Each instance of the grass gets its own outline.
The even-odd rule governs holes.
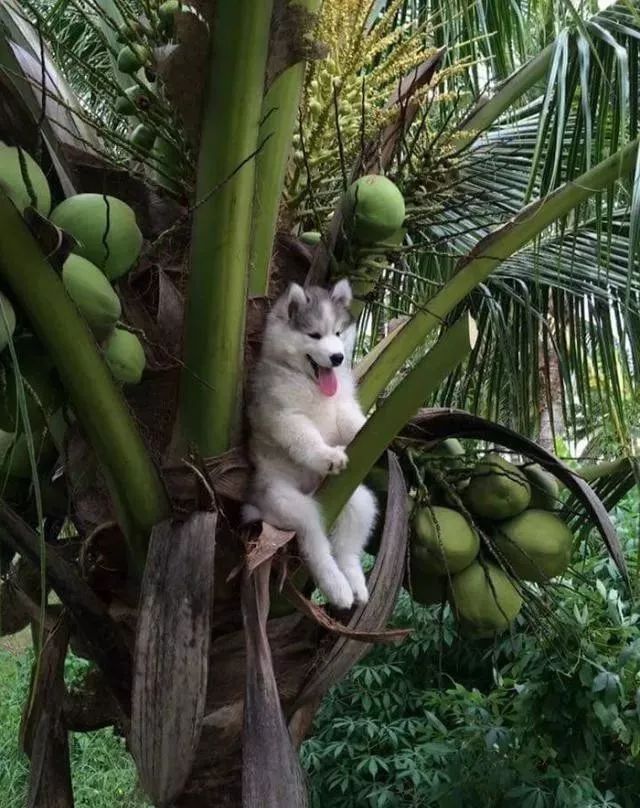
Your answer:
[[[76,808],[144,808],[149,805],[141,796],[137,787],[134,767],[122,741],[109,730],[102,730],[97,732],[72,735],[70,745],[75,803]],[[0,640],[0,808],[16,808],[26,804],[26,787],[28,775],[28,761],[18,748],[18,737],[22,706],[25,699],[33,656],[30,646],[30,638],[27,632],[10,639]],[[84,661],[71,657],[66,672],[66,678],[71,682],[86,667]]]

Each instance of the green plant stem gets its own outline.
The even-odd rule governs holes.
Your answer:
[[[430,299],[397,331],[385,350],[378,354],[361,377],[359,388],[359,398],[365,411],[369,409],[393,377],[421,344],[425,338],[476,286],[484,281],[498,265],[536,237],[552,224],[565,216],[579,204],[633,170],[639,143],[637,138],[619,151],[576,179],[565,184],[544,198],[525,207],[510,221],[483,239],[458,264],[454,275],[437,294]]]
[[[0,278],[25,314],[32,329],[40,339],[54,362],[81,425],[97,456],[110,488],[132,556],[138,565],[142,565],[151,528],[170,514],[169,501],[159,475],[151,460],[125,402],[98,350],[94,339],[65,290],[60,279],[43,256],[38,245],[14,206],[0,190]]]
[[[546,75],[552,60],[556,43],[552,43],[516,71],[502,84],[491,98],[476,105],[458,127],[458,131],[463,137],[456,140],[456,147],[461,148],[472,142],[519,99]]]
[[[265,144],[256,160],[256,174],[252,249],[250,265],[249,292],[252,296],[266,295],[268,291],[270,264],[281,199],[292,142],[292,136],[297,126],[297,117],[306,64],[302,62],[292,66],[276,78],[264,97],[258,141]],[[292,0],[291,5],[299,5],[314,13],[318,10],[321,0]]]
[[[196,204],[193,219],[181,408],[183,435],[204,457],[220,454],[232,445],[240,420],[247,282],[250,251],[255,165],[272,7],[272,0],[219,0],[216,4],[203,114],[197,182]]]
[[[326,478],[318,491],[317,498],[323,513],[327,527],[331,526],[355,490],[393,439],[424,403],[428,397],[471,351],[476,342],[477,332],[474,320],[465,314],[450,328],[446,331],[430,351],[422,357],[365,424],[348,448],[349,463],[346,470],[338,476]]]

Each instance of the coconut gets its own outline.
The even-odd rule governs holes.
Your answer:
[[[131,136],[131,143],[144,152],[150,151],[154,144],[156,138],[156,134],[154,130],[144,124],[140,123],[134,130]]]
[[[180,11],[181,3],[177,0],[165,0],[158,6],[158,16],[163,27],[168,30],[171,30],[173,26],[176,14]]]
[[[51,208],[51,192],[46,178],[40,167],[24,149],[8,146],[0,140],[0,187],[8,196],[21,213],[28,207],[33,204],[26,184],[23,178],[23,172],[21,166],[20,151],[24,160],[24,167],[34,193],[37,211],[47,217]]]
[[[538,465],[526,465],[521,468],[530,483],[531,489],[531,500],[529,506],[532,509],[539,509],[553,511],[558,507],[559,497],[559,486],[555,477]]]
[[[117,66],[120,71],[127,74],[133,74],[149,61],[150,55],[149,49],[142,45],[130,42],[119,51],[117,59]]]
[[[473,562],[479,552],[479,537],[466,520],[459,512],[449,508],[435,506],[431,508],[418,509],[414,517],[414,528],[411,545],[411,563],[420,574],[441,575],[453,574],[462,570]]]
[[[93,264],[80,256],[71,254],[63,265],[62,277],[63,283],[68,294],[74,302],[92,330],[99,335],[105,335],[114,327],[121,315],[121,304],[118,296],[101,270]]]
[[[372,244],[390,238],[401,226],[405,217],[405,204],[401,192],[392,181],[381,175],[365,175],[352,184],[343,198],[342,208],[347,230],[356,240],[364,244]]]
[[[470,511],[477,516],[497,520],[507,519],[518,514],[528,507],[531,497],[531,489],[528,480],[519,469],[496,453],[491,453],[472,470],[470,482],[464,493],[464,499]]]
[[[523,601],[515,586],[506,573],[494,564],[475,562],[451,579],[451,594],[457,615],[464,624],[468,624],[483,636],[506,629],[520,611]]]
[[[161,185],[174,192],[179,192],[180,185],[176,178],[180,177],[183,172],[181,170],[181,156],[180,152],[176,146],[163,138],[158,137],[155,141],[151,155],[156,172],[155,177],[156,181]]]
[[[143,238],[137,225],[135,215],[132,209],[122,201],[111,196],[104,196],[100,194],[82,194],[68,198],[56,207],[51,215],[51,221],[59,227],[67,231],[80,243],[72,251],[99,267],[110,280],[117,279],[128,271],[138,258],[142,246]]]
[[[545,510],[527,510],[519,515],[498,525],[495,532],[496,548],[504,557],[515,573],[522,579],[541,583],[565,572],[570,562],[573,537],[568,527],[558,516]]]
[[[0,312],[0,352],[4,350],[7,346],[14,333],[16,324],[16,318],[14,309],[9,300],[0,292],[0,307],[3,309]]]
[[[412,566],[410,577],[410,582],[405,581],[405,587],[414,601],[425,606],[440,604],[446,599],[447,593],[447,578],[442,576],[423,574],[418,571]]]
[[[299,238],[304,243],[310,246],[315,246],[320,242],[321,238],[321,233],[317,231],[308,231],[301,234]]]
[[[63,403],[63,391],[57,376],[53,363],[35,337],[24,335],[14,341],[26,403],[27,414],[32,430],[36,432],[43,429],[51,416]],[[18,428],[18,396],[15,372],[12,360],[8,358],[4,364],[0,366],[0,388],[3,392],[0,396],[0,431],[13,432]]]
[[[140,382],[146,363],[143,346],[137,336],[123,329],[115,328],[103,346],[104,358],[116,380],[126,384],[135,384]]]
[[[128,116],[134,115],[140,110],[145,111],[151,106],[151,94],[140,86],[135,84],[125,90],[125,94],[117,99],[115,107],[116,111],[120,114]]]

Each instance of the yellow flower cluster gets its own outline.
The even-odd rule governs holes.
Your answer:
[[[286,187],[291,209],[295,209],[306,196],[310,185],[315,203],[321,208],[329,207],[342,171],[341,148],[348,173],[363,144],[375,136],[395,112],[384,108],[401,80],[433,53],[426,27],[409,24],[399,26],[396,19],[404,0],[395,0],[374,23],[371,19],[372,0],[325,0],[314,37],[328,48],[328,58],[309,65],[301,107],[302,130],[294,136],[294,153]],[[447,71],[437,76],[439,83]],[[431,103],[438,98],[431,96]]]

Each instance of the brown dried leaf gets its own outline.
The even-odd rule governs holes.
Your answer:
[[[269,582],[271,564],[268,560],[252,573],[246,573],[242,593],[242,608],[246,642],[246,681],[243,740],[242,808],[304,808],[308,803],[303,771],[289,735],[280,700],[267,633],[267,621],[270,601]]]
[[[314,41],[311,36],[316,24],[317,15],[312,13],[302,5],[292,3],[287,0],[276,0],[272,15],[269,54],[267,63],[265,87],[265,93],[278,76],[290,67],[299,62],[325,58],[328,52],[326,46]]]
[[[256,568],[274,556],[277,551],[283,547],[294,538],[295,533],[291,531],[285,531],[277,529],[266,522],[261,522],[261,532],[256,540],[250,542],[249,549],[246,559],[246,566],[249,573],[253,572]]]
[[[69,637],[69,624],[63,619],[46,638],[37,669],[38,676],[33,685],[32,697],[28,702],[28,710],[25,716],[22,730],[23,744],[31,760],[27,808],[73,808],[73,804],[68,735],[63,716],[64,684],[64,663]]]
[[[182,338],[185,304],[181,294],[166,272],[159,270],[158,275],[158,290],[157,325],[164,339],[164,347],[169,353],[177,355],[179,351]]]
[[[179,114],[193,150],[197,152],[199,144],[205,81],[207,73],[206,66],[209,42],[209,26],[206,21],[212,4],[201,2],[193,2],[189,5],[196,7],[201,14],[204,10],[204,19],[200,19],[196,14],[185,11],[178,13],[175,17],[175,38],[179,46],[158,65],[159,73],[165,86],[167,96]]]
[[[289,579],[284,582],[284,593],[300,611],[323,628],[332,633],[366,643],[393,643],[403,640],[411,633],[411,629],[389,629],[378,631],[359,631],[348,627],[331,618],[323,607],[315,604],[305,597]]]
[[[137,765],[142,784],[156,806],[168,806],[182,791],[191,771],[199,741],[205,709],[210,639],[210,624],[213,601],[213,572],[217,512],[196,512],[182,525],[166,521],[155,527],[152,534],[141,592],[134,670],[130,746]]]
[[[65,448],[65,473],[68,485],[73,521],[81,535],[88,535],[101,525],[114,519],[111,501],[94,452],[83,436],[78,426],[74,425],[70,428]]]

